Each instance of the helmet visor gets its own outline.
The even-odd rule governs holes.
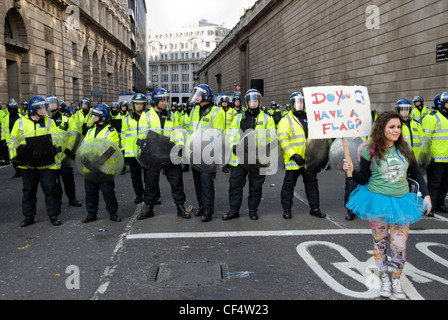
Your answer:
[[[400,114],[403,118],[405,121],[409,119],[410,118],[410,114],[412,110],[412,106],[408,104],[397,104],[396,107],[396,112]]]
[[[302,95],[298,95],[293,97],[290,99],[290,105],[292,106],[293,110],[298,111],[304,111],[304,98]]]
[[[251,92],[247,94],[246,94],[245,98],[246,106],[253,109],[260,107],[261,103],[261,94],[257,92]]]
[[[56,111],[58,108],[59,101],[58,100],[56,97],[47,97],[46,100],[47,100],[50,111]]]
[[[200,103],[203,101],[203,97],[202,97],[206,92],[205,90],[199,87],[195,87],[191,96],[189,100],[189,102],[194,104],[195,105]]]
[[[49,104],[48,101],[44,100],[46,101],[35,102],[33,105],[33,106],[35,109],[35,114],[40,118],[51,117],[51,113],[49,108]]]

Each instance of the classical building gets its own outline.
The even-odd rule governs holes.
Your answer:
[[[205,20],[200,20],[198,24],[191,26],[185,26],[179,31],[170,33],[160,34],[149,33],[149,68],[148,72],[150,87],[151,90],[158,87],[162,87],[171,92],[171,96],[172,102],[186,102],[195,84],[194,73],[200,64],[205,60],[224,38],[228,34],[229,29],[219,25],[211,23]]]
[[[130,11],[131,22],[132,22],[131,28],[132,32],[131,45],[132,50],[136,53],[133,63],[133,92],[145,93],[147,89],[147,38],[147,11],[146,0],[128,0],[128,4]]]
[[[417,95],[423,96],[428,106],[432,106],[435,94],[448,90],[448,21],[446,17],[448,1],[442,0],[418,1],[364,1],[342,0],[319,1],[313,0],[258,0],[214,51],[201,65],[197,71],[199,82],[208,83],[215,92],[233,92],[234,83],[240,84],[242,93],[251,88],[260,88],[263,92],[265,106],[273,99],[284,106],[288,101],[290,94],[305,87],[327,85],[362,85],[368,88],[373,108],[379,111],[392,108],[397,100],[404,98],[411,100]]]
[[[28,100],[33,96],[55,95],[64,101],[77,103],[84,97],[90,97],[92,101],[109,103],[117,99],[120,92],[131,92],[133,87],[132,78],[133,60],[136,56],[131,47],[131,20],[128,6],[122,4],[123,0],[1,0],[0,5],[0,103],[5,104],[11,97],[19,101]]]

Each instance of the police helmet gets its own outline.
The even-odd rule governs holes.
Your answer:
[[[201,84],[194,88],[192,95],[189,100],[191,102],[195,104],[197,104],[201,102],[208,102],[213,101],[213,94],[211,88],[206,84]],[[196,100],[200,97],[203,99],[199,102]]]
[[[409,118],[409,116],[413,107],[410,101],[406,99],[401,99],[397,101],[395,105],[395,110],[397,113],[402,115],[403,119],[403,120],[407,121]],[[404,113],[401,113],[401,111],[404,111]]]
[[[107,121],[111,120],[111,111],[109,106],[105,104],[99,104],[95,106],[92,111],[93,115],[95,115],[99,117],[99,121],[102,122],[109,122]]]
[[[48,105],[48,101],[44,98],[39,96],[34,96],[36,97],[31,98],[29,102],[28,103],[28,115],[31,116],[36,115],[40,117],[40,118],[49,117]],[[42,110],[41,114],[37,113],[40,108]]]
[[[136,113],[134,104],[136,103],[143,104],[144,108],[143,106],[142,112],[146,107],[147,99],[146,95],[145,95],[141,93],[136,93],[132,98],[131,102],[132,106],[132,109],[134,113],[135,111]]]
[[[305,111],[305,106],[303,93],[301,92],[295,92],[290,95],[289,103],[293,111]],[[302,109],[298,110],[300,109],[296,109],[295,105],[297,105],[297,108],[300,106],[299,103],[303,106]]]
[[[7,105],[7,109],[9,110],[14,109],[18,109],[18,105],[16,101],[14,100],[16,99],[10,99],[9,103]]]
[[[160,100],[161,101],[169,101],[169,95],[166,89],[162,88],[157,88],[152,92],[151,96],[151,100],[153,104],[153,106],[157,106]]]
[[[246,92],[245,99],[246,107],[249,108],[249,105],[250,101],[258,101],[258,103],[257,107],[260,107],[261,105],[261,100],[262,96],[260,92],[256,89],[251,89]]]

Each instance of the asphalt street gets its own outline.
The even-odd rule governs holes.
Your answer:
[[[247,300],[263,302],[279,300],[366,300],[379,299],[372,252],[372,239],[367,222],[362,220],[346,221],[343,203],[344,189],[344,176],[335,170],[323,171],[318,175],[321,207],[328,217],[323,219],[310,216],[301,177],[295,189],[292,220],[283,220],[280,193],[284,172],[280,169],[276,175],[267,176],[263,189],[263,199],[259,209],[259,220],[253,221],[248,218],[246,185],[240,219],[223,222],[221,218],[228,210],[228,173],[218,172],[215,182],[215,212],[213,220],[206,223],[194,216],[188,220],[177,217],[168,182],[161,174],[162,204],[156,207],[155,217],[140,221],[135,218],[144,206],[134,204],[130,173],[116,178],[116,191],[120,206],[118,214],[124,221],[116,223],[109,220],[102,197],[97,221],[86,224],[80,222],[86,214],[83,176],[75,172],[78,199],[85,204],[80,208],[69,207],[65,195],[62,202],[61,226],[52,226],[46,214],[43,192],[38,191],[38,211],[35,224],[21,229],[21,179],[12,179],[13,167],[0,167],[1,192],[0,200],[0,300],[176,300],[186,302]],[[407,250],[407,262],[402,280],[403,288],[409,300],[448,300],[448,215],[437,214],[435,218],[425,218],[411,227]],[[191,171],[183,173],[187,205],[197,206]],[[214,311],[224,313],[223,308]]]

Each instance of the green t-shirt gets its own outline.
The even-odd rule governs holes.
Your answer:
[[[380,165],[377,164],[376,159],[372,160],[371,177],[368,187],[368,190],[372,192],[386,196],[395,197],[402,197],[409,193],[409,185],[407,179],[407,174],[409,163],[406,157],[394,146],[387,149],[382,160],[380,160]],[[366,147],[362,152],[361,156],[365,159],[370,162],[370,148]]]

